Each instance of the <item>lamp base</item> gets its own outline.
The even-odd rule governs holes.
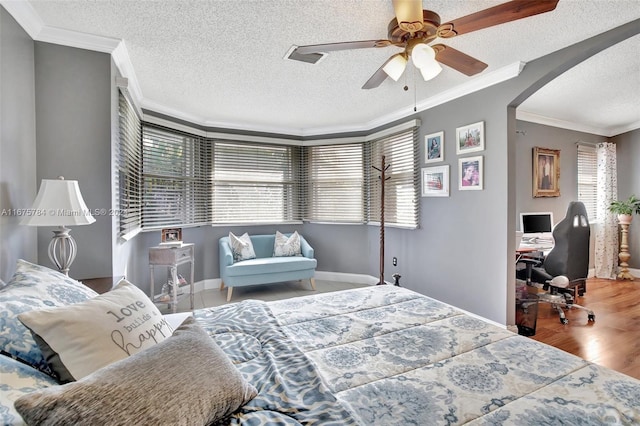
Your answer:
[[[48,247],[48,256],[52,263],[55,264],[60,272],[68,276],[69,269],[75,258],[77,253],[77,245],[74,239],[69,235],[70,229],[64,226],[60,226],[58,229],[53,231],[54,235]]]

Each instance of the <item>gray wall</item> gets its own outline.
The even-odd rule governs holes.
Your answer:
[[[509,171],[507,130],[508,122],[507,105],[515,95],[496,86],[420,113],[422,125],[419,132],[420,158],[424,158],[424,136],[437,131],[444,131],[444,163],[450,167],[450,197],[425,197],[420,199],[421,228],[417,230],[387,229],[385,249],[385,276],[390,282],[393,272],[402,275],[401,283],[407,287],[503,324],[507,323],[508,277],[515,274],[512,263],[513,238],[507,238],[510,220],[508,202]],[[485,128],[486,150],[465,156],[483,155],[484,159],[484,191],[459,191],[457,183],[459,157],[455,149],[455,128],[484,120]],[[376,229],[370,229],[370,244],[375,244],[378,235]],[[391,262],[393,256],[398,257],[398,266],[394,268]],[[372,265],[378,265],[377,257],[373,256]]]
[[[36,129],[37,135],[37,180],[54,179],[61,174],[67,179],[77,180],[87,207],[92,210],[111,208],[111,106],[111,57],[107,54],[40,42],[35,42]],[[78,253],[69,275],[77,279],[112,275],[111,215],[94,215],[96,222],[87,226],[72,227],[71,233],[78,245]],[[52,233],[50,228],[39,228],[38,233],[38,262],[44,265],[53,266],[48,258],[47,249]]]
[[[35,90],[34,85],[34,51],[33,42],[28,35],[2,7],[0,7],[0,210],[23,209],[30,208],[37,192],[36,177]],[[8,281],[14,271],[16,259],[20,258],[37,263],[36,229],[19,225],[20,217],[5,211],[0,217],[0,279]]]
[[[570,201],[577,201],[577,142],[595,143],[609,141],[606,137],[522,121],[517,121],[516,162],[516,219],[517,229],[520,229],[519,216],[521,212],[553,212],[555,225],[565,217],[567,207]],[[560,197],[554,197],[534,198],[532,191],[532,179],[533,173],[532,164],[533,150],[535,146],[560,150]],[[592,225],[591,242],[590,268],[594,268],[595,229]]]
[[[640,159],[640,129],[618,135],[611,140],[616,143],[618,178],[618,199],[625,199],[634,194],[640,197],[640,167],[638,166]],[[640,216],[635,215],[633,223],[629,228],[629,250],[632,257],[628,262],[630,267],[636,269],[640,269]]]

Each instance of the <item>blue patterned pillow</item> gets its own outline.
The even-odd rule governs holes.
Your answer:
[[[83,301],[94,297],[98,294],[79,282],[68,277],[61,273],[48,268],[19,259],[17,263],[14,275],[4,288],[0,288],[0,351],[7,354],[51,375],[51,372],[46,361],[28,329],[17,318],[18,314],[35,309],[64,306]]]
[[[22,396],[42,388],[57,385],[57,382],[52,378],[20,362],[6,356],[0,355],[0,377],[2,377],[0,384],[0,424],[5,425],[22,424],[23,422],[21,417],[15,409],[14,404],[15,400]]]

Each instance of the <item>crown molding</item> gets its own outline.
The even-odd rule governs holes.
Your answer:
[[[40,33],[44,27],[44,23],[30,3],[24,0],[20,1],[0,0],[0,3],[7,11],[22,27],[32,39],[37,40]]]
[[[36,40],[50,43],[100,52],[111,54],[122,41],[118,39],[74,31],[52,27],[44,26],[40,32]]]
[[[615,127],[617,128],[610,128],[609,133],[610,133],[609,137],[611,137],[615,136],[635,130],[640,129],[640,120],[637,121],[629,124],[630,125]]]
[[[604,128],[586,125],[581,123],[576,123],[545,116],[519,109],[516,109],[516,119],[529,122],[576,131],[598,135],[598,136],[611,137],[615,136],[640,128],[640,120],[625,126]]]

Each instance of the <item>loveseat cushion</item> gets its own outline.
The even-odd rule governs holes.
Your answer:
[[[301,242],[299,234],[295,231],[289,236],[276,231],[275,238],[273,256],[276,257],[302,256],[301,249]]]
[[[97,293],[79,282],[61,273],[40,265],[33,264],[24,260],[17,260],[15,273],[4,288],[0,289],[0,352],[4,352],[50,375],[51,371],[42,353],[28,329],[18,319],[19,314],[36,309],[70,305],[96,297]]]
[[[245,260],[252,259],[256,258],[256,256],[250,236],[246,232],[239,237],[238,237],[231,232],[229,234],[229,242],[233,255],[234,262]]]
[[[237,276],[268,274],[275,274],[285,272],[300,271],[304,270],[315,269],[317,263],[316,259],[311,259],[304,257],[270,257],[268,258],[259,258],[237,262],[227,267],[226,275],[230,277]]]

